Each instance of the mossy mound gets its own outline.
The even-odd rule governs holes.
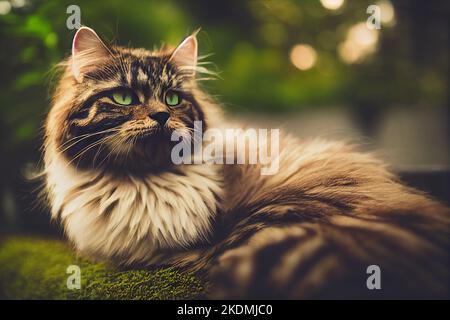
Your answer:
[[[194,299],[200,296],[204,289],[200,281],[192,275],[184,274],[170,268],[154,271],[140,270],[124,271],[114,270],[103,264],[92,263],[75,255],[72,250],[60,241],[17,237],[3,240],[0,244],[0,297],[10,299],[146,299]],[[67,289],[67,280],[70,275],[65,272],[70,265],[79,266],[81,273],[81,289]]]

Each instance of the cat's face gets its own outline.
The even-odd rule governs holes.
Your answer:
[[[133,49],[117,47],[107,47],[98,37],[92,29],[82,28],[76,34],[73,42],[72,55],[69,65],[70,73],[69,78],[61,81],[72,81],[72,95],[64,113],[64,124],[55,130],[59,131],[58,148],[73,163],[80,166],[90,166],[151,167],[163,166],[170,163],[170,151],[174,143],[170,138],[174,130],[192,136],[194,127],[194,121],[205,121],[201,107],[194,97],[197,54],[197,44],[195,36],[188,37],[174,50],[159,51],[153,52],[142,49]],[[58,94],[64,96],[64,91]]]

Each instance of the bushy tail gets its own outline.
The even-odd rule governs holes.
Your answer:
[[[254,229],[239,245],[229,246],[217,255],[215,264],[210,273],[213,287],[210,293],[212,298],[286,298],[299,299],[392,298],[449,298],[449,251],[450,247],[449,222],[450,210],[422,197],[419,202],[410,202],[410,208],[386,208],[382,211],[367,209],[367,214],[339,214],[315,220],[311,218],[306,221],[294,221],[295,212],[286,212],[285,218],[270,224],[257,222],[247,229]],[[237,227],[235,232],[243,233]]]

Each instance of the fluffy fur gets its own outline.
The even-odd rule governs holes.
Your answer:
[[[212,283],[211,296],[239,298],[260,297],[316,298],[373,297],[375,293],[366,288],[366,267],[375,264],[381,266],[383,279],[382,297],[448,297],[449,210],[420,192],[402,185],[381,161],[344,143],[319,140],[304,141],[285,135],[281,141],[278,174],[261,177],[259,165],[170,165],[167,154],[170,149],[166,131],[184,127],[188,135],[193,120],[199,119],[209,127],[229,127],[216,105],[196,85],[193,70],[201,71],[198,65],[180,66],[173,57],[175,51],[191,54],[192,46],[153,52],[112,46],[99,46],[93,33],[87,39],[97,44],[96,50],[108,49],[93,58],[95,65],[90,64],[91,51],[82,52],[74,73],[75,52],[63,66],[64,70],[46,123],[45,170],[48,200],[52,209],[52,217],[61,221],[67,236],[78,251],[95,259],[111,261],[120,265],[157,267],[168,265],[195,272]],[[182,110],[169,109],[170,119],[163,128],[158,129],[142,112],[153,113],[152,107],[163,108],[156,93],[167,84],[184,91],[186,98]],[[133,88],[147,103],[128,110],[109,103],[109,97],[98,93],[111,88],[111,84]],[[111,126],[109,114],[111,107],[123,117],[125,113],[132,116]],[[131,124],[139,126],[138,133],[122,130]],[[93,136],[102,130],[108,130],[103,137]],[[188,59],[178,59],[184,63],[194,63]]]

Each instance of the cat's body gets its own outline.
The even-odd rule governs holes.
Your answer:
[[[162,59],[158,67],[147,70],[162,81],[155,91],[168,79],[164,66],[170,69],[172,61],[188,62],[197,43],[184,41],[175,51],[154,53],[114,48],[106,55],[82,57],[97,62],[88,66],[84,60],[74,71],[75,59],[69,64],[61,81],[46,125],[45,167],[48,195],[53,217],[61,220],[68,237],[79,251],[93,258],[130,266],[173,266],[196,273],[212,284],[209,294],[213,297],[337,298],[354,297],[447,297],[449,293],[449,210],[419,192],[404,186],[386,169],[383,163],[343,143],[318,140],[304,141],[284,135],[280,140],[279,172],[273,175],[261,176],[259,165],[214,165],[208,164],[174,165],[167,162],[167,150],[171,150],[165,136],[151,134],[148,140],[135,138],[122,145],[116,143],[110,150],[95,149],[97,139],[76,150],[66,150],[72,143],[94,136],[85,132],[92,124],[94,132],[106,117],[97,110],[108,107],[99,91],[87,92],[88,88],[109,87],[103,83],[109,75],[117,73],[134,88],[139,86],[139,81],[152,83],[150,75],[132,64],[137,57],[143,61],[150,56]],[[164,126],[177,128],[190,127],[193,120],[201,120],[209,127],[229,127],[215,105],[193,84],[191,78],[178,80],[178,87],[184,80],[185,114],[177,115],[171,107]],[[366,287],[367,269],[371,264],[381,267],[383,285],[379,295]],[[74,41],[73,57],[94,45],[101,46],[92,31],[84,29],[79,45]],[[139,117],[141,104],[137,103],[136,108],[117,111]],[[110,56],[120,59],[119,68],[112,72]],[[105,130],[126,125],[128,118]],[[153,143],[159,147],[148,151],[146,146]],[[158,113],[165,109],[159,104]],[[101,102],[93,102],[90,95]]]

